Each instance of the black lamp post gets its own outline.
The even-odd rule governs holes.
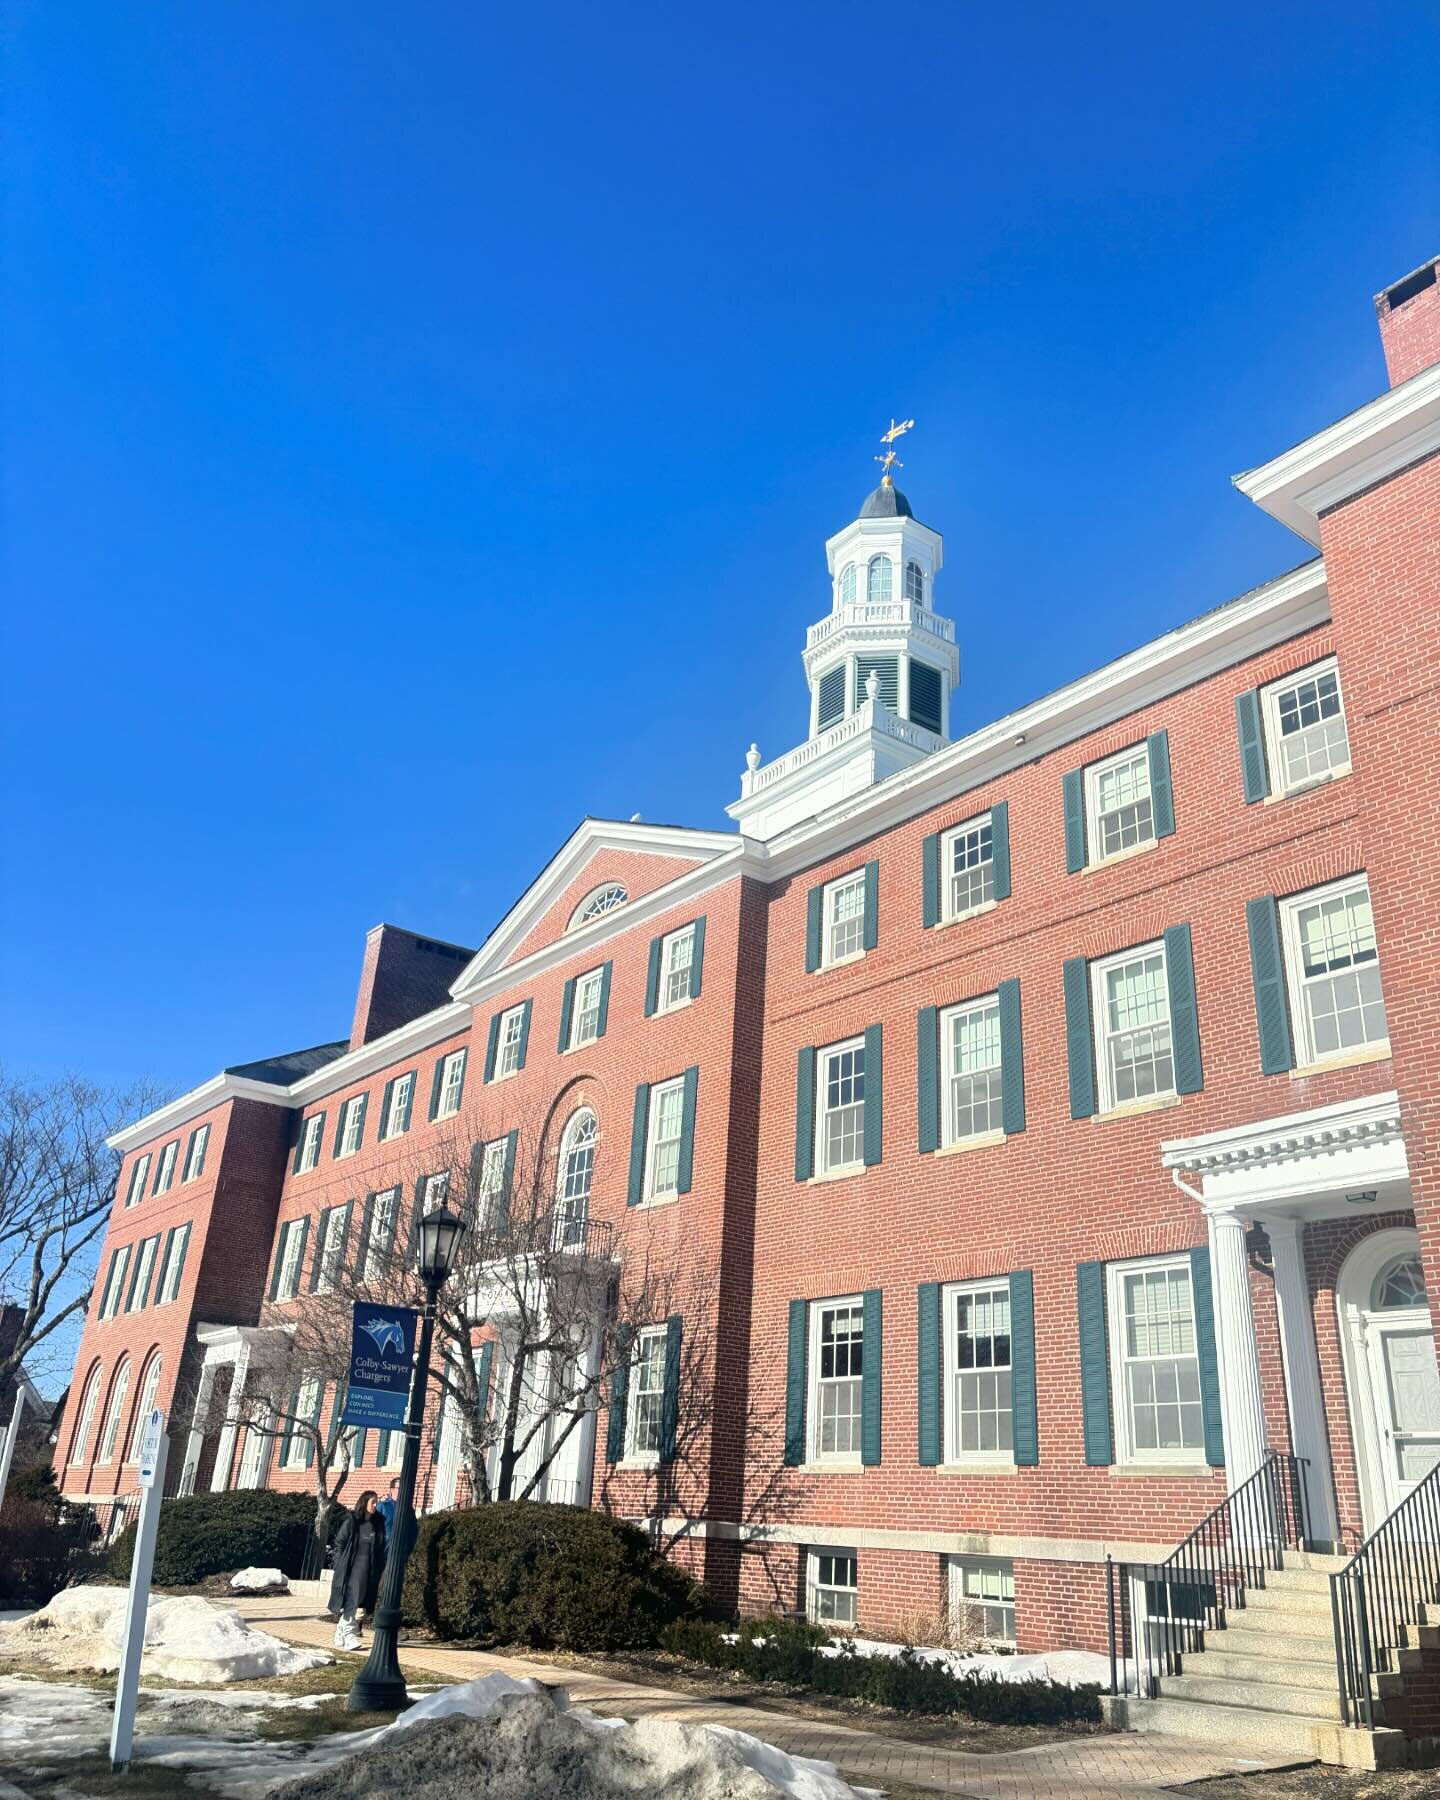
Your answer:
[[[373,1623],[371,1652],[349,1691],[347,1710],[361,1712],[402,1709],[410,1703],[397,1652],[403,1581],[414,1529],[413,1501],[438,1292],[451,1275],[459,1243],[467,1227],[463,1219],[443,1207],[422,1217],[418,1224],[416,1271],[425,1287],[425,1301],[405,1427],[405,1447],[389,1551]]]

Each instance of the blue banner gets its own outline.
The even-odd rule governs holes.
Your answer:
[[[363,1428],[393,1429],[404,1426],[407,1410],[417,1325],[420,1315],[416,1309],[356,1303],[353,1310],[351,1364],[342,1423]]]

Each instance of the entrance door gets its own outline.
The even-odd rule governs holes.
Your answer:
[[[1428,1311],[1408,1310],[1370,1316],[1368,1333],[1377,1415],[1381,1428],[1383,1459],[1389,1509],[1403,1501],[1440,1460],[1440,1374]]]

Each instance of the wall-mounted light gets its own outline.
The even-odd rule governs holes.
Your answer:
[[[1366,1190],[1353,1193],[1347,1193],[1345,1197],[1347,1204],[1364,1205],[1374,1204],[1377,1199],[1377,1190]]]

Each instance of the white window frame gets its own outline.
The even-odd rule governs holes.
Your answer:
[[[174,1182],[181,1140],[177,1138],[168,1142],[162,1147],[154,1191],[158,1195],[168,1192]]]
[[[401,1189],[396,1186],[374,1192],[371,1196],[370,1220],[365,1245],[363,1280],[368,1283],[380,1279],[384,1274],[393,1249],[401,1205]],[[385,1203],[386,1230],[380,1240],[382,1247],[377,1253],[377,1221],[380,1215],[382,1203]]]
[[[1205,1467],[1203,1391],[1199,1379],[1198,1334],[1193,1277],[1188,1254],[1138,1258],[1106,1265],[1106,1307],[1117,1464],[1132,1466]],[[1142,1448],[1137,1445],[1127,1374],[1129,1362],[1125,1345],[1124,1285],[1127,1276],[1182,1273],[1189,1289],[1194,1346],[1188,1357],[1135,1358],[1137,1362],[1193,1360],[1195,1367],[1196,1401],[1185,1403],[1198,1407],[1199,1442],[1189,1446]]]
[[[1097,1088],[1097,1111],[1102,1113],[1157,1104],[1176,1094],[1174,1024],[1170,1011],[1168,959],[1163,937],[1093,961],[1089,965],[1092,1012],[1092,1046]],[[1170,1034],[1171,1079],[1168,1087],[1123,1100],[1117,1098],[1109,1054],[1108,1008],[1106,1002],[1106,974],[1120,966],[1149,959],[1157,954],[1160,959],[1160,987],[1165,999],[1165,1024]],[[1157,1025],[1136,1028],[1154,1030]],[[1112,1034],[1118,1037],[1127,1034],[1122,1031]]]
[[[128,1394],[132,1366],[131,1357],[124,1356],[112,1378],[111,1394],[107,1405],[97,1446],[96,1466],[107,1466],[114,1462],[118,1450],[123,1411]]]
[[[693,979],[695,927],[693,923],[663,937],[661,946],[659,980],[656,1007],[656,1014],[667,1013],[689,1005],[693,996],[691,990]],[[683,964],[676,963],[682,947],[687,944],[690,951],[689,961]],[[672,984],[678,988],[682,978],[684,991],[671,997]]]
[[[941,1111],[941,1145],[946,1148],[991,1141],[1003,1135],[1003,1085],[998,994],[993,993],[944,1009],[939,1016],[940,1103]],[[994,1062],[959,1076],[953,1071],[953,1030],[957,1020],[993,1013]],[[986,1125],[982,1131],[956,1131],[954,1113],[954,1090],[960,1079],[973,1079],[982,1074],[994,1076],[992,1091],[986,1103],[991,1111],[1000,1110],[1000,1123]]]
[[[910,603],[925,606],[925,570],[916,558],[908,558],[904,564],[903,591],[905,600]]]
[[[683,1108],[685,1080],[681,1077],[653,1085],[649,1093],[643,1187],[643,1195],[647,1202],[669,1199],[678,1195],[678,1176],[684,1125]],[[674,1135],[660,1138],[661,1115],[664,1109],[661,1101],[679,1095],[679,1107]],[[660,1177],[659,1159],[661,1149],[674,1145],[674,1167],[670,1172],[672,1179],[663,1187],[659,1185]]]
[[[98,1362],[92,1370],[83,1393],[79,1418],[67,1466],[73,1467],[83,1465],[98,1406],[104,1368]]]
[[[597,1041],[601,1005],[604,989],[604,969],[602,965],[578,977],[573,994],[568,1049],[575,1049]],[[593,1007],[582,1000],[592,982],[594,996]],[[582,1026],[587,1020],[589,1028],[582,1032]]]
[[[1148,745],[1142,741],[1086,767],[1084,772],[1085,792],[1085,817],[1088,865],[1098,865],[1135,854],[1157,842],[1154,813],[1154,796],[1151,788]],[[1101,781],[1107,774],[1134,762],[1144,768],[1145,796],[1150,802],[1150,822],[1148,835],[1138,837],[1137,842],[1106,851],[1103,846],[1102,818],[1099,798]]]
[[[666,1353],[668,1338],[667,1327],[644,1327],[637,1332],[630,1367],[626,1403],[625,1462],[657,1464],[660,1460],[663,1431]],[[642,1443],[642,1413],[644,1417],[644,1436],[654,1436],[654,1444]]]
[[[1322,1052],[1316,1049],[1307,993],[1311,983],[1305,976],[1299,917],[1303,910],[1363,890],[1371,912],[1372,929],[1375,922],[1367,875],[1351,876],[1280,900],[1279,909],[1288,1004],[1295,1035],[1296,1065],[1301,1068],[1383,1055],[1389,1052],[1388,1017],[1386,1037]],[[1383,1008],[1383,975],[1376,930],[1376,956],[1373,965],[1381,984],[1381,1003]],[[1328,976],[1313,979],[1334,979]]]
[[[323,1141],[324,1112],[317,1112],[307,1117],[302,1126],[300,1148],[295,1173],[302,1175],[311,1171],[318,1165]]]
[[[822,923],[821,968],[833,968],[858,960],[865,955],[866,913],[866,874],[863,866],[824,884],[821,903]],[[848,930],[858,925],[859,941],[855,948],[837,952],[835,945],[837,930],[843,924]],[[860,905],[857,912],[849,914],[842,920],[836,918],[841,897],[858,888],[860,895]]]
[[[443,1059],[437,1101],[436,1120],[452,1119],[459,1112],[462,1099],[467,1052],[463,1047],[447,1054]]]
[[[148,1278],[153,1278],[162,1237],[157,1233],[139,1241],[134,1262],[134,1276],[129,1284],[123,1311],[127,1313],[141,1310],[146,1302],[146,1284]]]
[[[154,1405],[162,1367],[162,1356],[157,1352],[151,1355],[146,1364],[134,1414],[131,1434],[125,1460],[127,1467],[139,1463],[146,1421]]]
[[[555,1218],[556,1241],[583,1243],[587,1230],[599,1133],[597,1115],[589,1105],[581,1105],[571,1114],[562,1132],[557,1160]],[[584,1191],[567,1195],[566,1190],[571,1178],[571,1158],[588,1151],[588,1161],[576,1165],[584,1169]]]
[[[172,1303],[177,1297],[181,1270],[191,1228],[191,1222],[187,1221],[175,1228],[169,1239],[157,1278],[155,1293],[155,1305],[160,1306]]]
[[[279,1304],[294,1299],[298,1293],[302,1270],[303,1250],[308,1234],[305,1230],[306,1218],[300,1217],[288,1221],[282,1226],[279,1247],[280,1271],[274,1294],[274,1303]]]
[[[450,1181],[450,1170],[443,1170],[424,1175],[421,1179],[421,1189],[418,1216],[422,1217],[431,1210],[444,1206],[448,1196]]]
[[[614,880],[603,883],[593,889],[578,903],[565,930],[575,929],[627,904],[629,899],[628,891],[624,884]]]
[[[525,1002],[505,1009],[501,1016],[497,1033],[497,1045],[492,1080],[504,1079],[518,1072],[520,1049],[523,1030]]]
[[[857,575],[856,564],[852,561],[843,567],[837,579],[837,596],[839,604],[853,604],[857,596]]]
[[[320,1216],[316,1252],[316,1270],[315,1293],[326,1294],[332,1291],[340,1272],[340,1261],[346,1208],[343,1203],[326,1209]]]
[[[300,1384],[290,1416],[291,1429],[282,1446],[280,1468],[287,1471],[306,1468],[305,1452],[310,1439],[301,1431],[294,1430],[295,1424],[303,1422],[307,1427],[313,1415],[320,1390],[320,1383],[318,1377],[308,1376]]]
[[[477,1214],[482,1229],[494,1224],[493,1215],[496,1204],[503,1190],[507,1140],[502,1137],[484,1142],[481,1153],[481,1165],[476,1191]]]
[[[999,1372],[1011,1375],[1011,1399],[1010,1403],[1011,1447],[962,1449],[962,1416],[958,1390],[961,1373],[985,1373],[981,1370],[960,1371],[958,1352],[958,1322],[961,1298],[1003,1293],[1008,1312],[1010,1297],[1008,1276],[950,1284],[942,1290],[943,1349],[942,1362],[944,1403],[943,1407],[944,1461],[950,1465],[1014,1467],[1013,1427],[1014,1405],[1013,1317],[1010,1321],[1009,1363]]]
[[[128,1244],[118,1248],[112,1255],[110,1268],[102,1295],[98,1318],[101,1323],[117,1317],[122,1301],[134,1245]]]
[[[151,1161],[151,1153],[147,1151],[140,1156],[132,1166],[130,1179],[124,1205],[127,1210],[138,1204],[144,1199]]]
[[[383,1459],[379,1456],[380,1447],[377,1442],[377,1458],[376,1467],[388,1472],[399,1471],[403,1465],[406,1434],[404,1426],[390,1428],[386,1434],[385,1453]]]
[[[862,1082],[867,1072],[863,1068],[865,1040],[862,1034],[816,1051],[816,1067],[814,1167],[820,1176],[830,1176],[864,1168],[864,1099],[844,1103],[845,1107],[859,1105],[859,1128],[856,1138],[856,1153],[852,1159],[832,1163],[829,1159],[827,1122],[832,1112],[842,1109],[829,1107],[826,1099],[829,1082],[829,1069],[835,1059],[848,1053],[858,1052],[862,1060]]]
[[[809,1339],[807,1363],[807,1418],[808,1434],[807,1459],[811,1464],[842,1467],[860,1467],[862,1454],[864,1333],[863,1296],[855,1294],[813,1301],[809,1308]],[[821,1352],[824,1314],[852,1310],[859,1316],[862,1374],[822,1377]],[[821,1386],[854,1381],[856,1390],[855,1443],[853,1451],[822,1450]]]
[[[1267,684],[1260,692],[1266,759],[1272,794],[1279,797],[1302,792],[1349,774],[1352,768],[1348,724],[1343,686],[1340,680],[1337,657],[1330,656]],[[1281,703],[1285,695],[1306,682],[1318,681],[1328,674],[1334,674],[1340,707],[1339,718],[1345,732],[1346,754],[1343,762],[1318,775],[1309,775],[1294,781],[1289,779],[1281,725]]]
[[[858,1627],[858,1554],[855,1549],[827,1546],[809,1546],[806,1551],[805,1574],[805,1611],[808,1622],[824,1626]],[[847,1559],[850,1564],[851,1583],[821,1582],[822,1559]],[[827,1611],[821,1602],[820,1595],[852,1595],[848,1618],[837,1615],[833,1610]],[[832,1563],[829,1573],[833,1576],[836,1572]]]
[[[1009,1631],[992,1632],[984,1629],[987,1620],[982,1616],[979,1640],[982,1645],[1004,1649],[1014,1649],[1016,1645],[1014,1563],[1012,1558],[988,1556],[953,1555],[947,1558],[947,1600],[952,1625],[959,1625],[965,1612],[999,1613],[1002,1626],[1008,1613]],[[992,1594],[968,1594],[965,1590],[966,1577],[970,1574],[978,1575],[982,1581],[992,1577],[997,1591]]]
[[[361,1147],[366,1094],[358,1094],[349,1097],[342,1104],[338,1147],[336,1151],[336,1159],[342,1159],[356,1154]]]
[[[182,1185],[199,1178],[203,1173],[211,1129],[210,1122],[205,1122],[193,1131],[187,1150],[184,1169],[182,1176]]]
[[[993,814],[987,811],[941,833],[940,848],[942,922],[949,923],[973,916],[994,906]],[[982,870],[982,898],[961,907],[955,906],[953,861],[957,843],[974,837],[977,841],[976,848],[986,852],[975,862],[967,865],[968,870]],[[989,845],[983,844],[983,835],[988,829],[990,833]]]
[[[403,1106],[406,1112],[408,1127],[408,1116],[413,1103],[414,1088],[416,1076],[413,1070],[395,1079],[390,1091],[389,1105],[385,1109],[385,1116],[381,1121],[380,1142],[387,1142],[403,1134],[403,1130],[396,1130],[395,1122]]]

